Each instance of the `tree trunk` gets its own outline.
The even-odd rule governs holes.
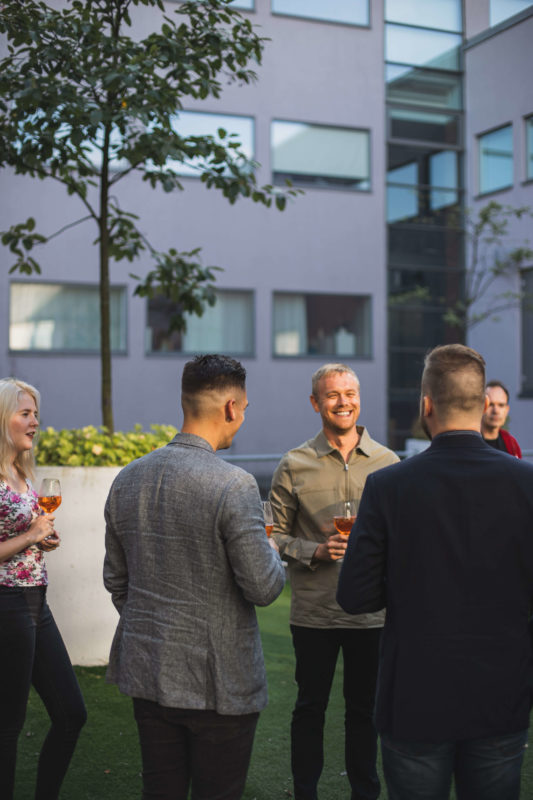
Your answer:
[[[104,139],[101,182],[100,186],[100,215],[99,219],[100,233],[99,251],[100,273],[99,293],[100,299],[100,342],[101,364],[101,398],[102,420],[109,433],[114,433],[114,425],[112,403],[111,350],[110,333],[110,294],[109,261],[108,203],[109,179],[109,145],[110,131],[106,125]]]

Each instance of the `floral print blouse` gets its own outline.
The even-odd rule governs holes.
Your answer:
[[[27,493],[16,492],[4,481],[0,479],[0,543],[25,531],[30,525],[35,516],[40,513],[37,499],[37,495],[29,481],[27,481]],[[47,585],[48,581],[43,551],[35,544],[14,555],[5,561],[0,563],[0,585],[10,587]]]

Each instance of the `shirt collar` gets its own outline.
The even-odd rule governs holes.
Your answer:
[[[364,426],[356,425],[360,438],[359,442],[355,449],[352,453],[351,458],[353,457],[354,453],[361,454],[365,456],[370,457],[375,449],[376,445],[371,438],[367,430]],[[322,457],[331,453],[338,453],[339,451],[329,443],[322,429],[311,442],[316,451],[318,458]]]

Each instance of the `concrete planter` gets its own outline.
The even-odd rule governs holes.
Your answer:
[[[62,488],[62,504],[56,512],[56,527],[62,538],[61,547],[46,556],[49,579],[48,600],[73,663],[86,666],[107,664],[112,639],[118,620],[118,615],[102,582],[105,525],[104,518],[104,506],[111,483],[121,469],[114,467],[54,467],[37,467],[35,485],[36,491],[43,477],[59,478]]]

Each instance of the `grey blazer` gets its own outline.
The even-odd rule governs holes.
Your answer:
[[[106,526],[106,551],[103,581],[121,615],[111,648],[107,678],[130,696],[152,700],[164,706],[194,709],[213,709],[222,714],[243,714],[261,710],[267,703],[266,676],[254,605],[268,605],[281,593],[285,579],[283,563],[267,541],[257,483],[250,474],[218,458],[206,440],[191,434],[178,434],[167,446],[131,463],[120,472],[111,488],[105,508]]]

